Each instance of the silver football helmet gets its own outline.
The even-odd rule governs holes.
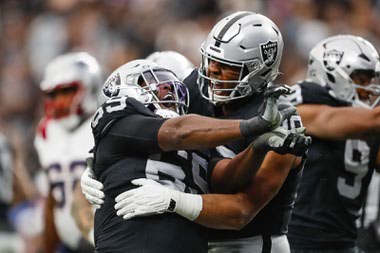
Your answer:
[[[199,69],[199,76],[198,83],[200,91],[203,97],[214,103],[223,102],[227,102],[238,99],[243,98],[262,91],[266,87],[268,83],[274,80],[278,74],[283,48],[283,40],[279,29],[271,20],[260,14],[245,11],[243,12],[237,12],[228,16],[217,23],[209,34],[206,40],[202,45],[200,49],[202,56],[202,63]],[[232,66],[240,68],[240,77],[236,80],[220,80],[208,77],[208,74],[210,61],[215,61]],[[217,83],[232,83],[237,85],[233,88],[227,89],[214,88]],[[224,90],[228,95],[217,95]]]
[[[173,72],[149,60],[140,59],[131,61],[123,65],[114,71],[107,79],[98,98],[98,106],[100,106],[109,99],[113,97],[131,97],[141,102],[155,113],[164,117],[173,117],[168,115],[170,110],[175,111],[177,114],[182,115],[186,113],[189,103],[189,97],[187,87],[181,82],[180,82]],[[165,89],[168,91],[163,94],[160,94],[161,89]],[[162,112],[164,108],[167,112]],[[162,113],[166,114],[164,116],[160,114]]]
[[[308,79],[329,89],[332,96],[360,107],[372,107],[378,103],[378,98],[373,97],[367,101],[360,101],[357,88],[363,89],[368,91],[375,96],[380,96],[380,87],[378,84],[378,80],[380,64],[379,54],[371,43],[360,37],[349,35],[336,35],[328,38],[318,43],[311,51],[309,56],[308,75]],[[351,76],[359,71],[366,71],[374,77],[374,82],[367,86],[362,86],[354,83]]]
[[[160,65],[173,71],[182,82],[191,72],[194,68],[194,65],[183,55],[177,52],[173,51],[159,51],[151,54],[145,59],[150,60]]]
[[[85,52],[72,52],[55,57],[46,67],[43,79],[40,84],[40,87],[43,92],[47,94],[52,93],[61,89],[72,87],[78,88],[78,91],[75,96],[71,105],[70,114],[62,118],[56,119],[61,121],[63,125],[67,124],[67,129],[72,127],[78,122],[79,115],[84,114],[93,114],[96,110],[96,100],[97,94],[103,83],[101,69],[99,64],[95,58]],[[49,107],[53,107],[50,101],[46,101],[45,108],[49,117]]]

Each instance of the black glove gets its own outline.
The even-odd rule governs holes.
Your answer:
[[[306,128],[302,127],[292,130],[286,130],[282,128],[278,128],[270,132],[265,133],[253,141],[252,146],[256,153],[265,154],[270,151],[273,151],[277,153],[282,155],[287,154],[292,154],[298,156],[302,156],[307,150],[311,143],[311,137],[304,135],[305,129]]]
[[[263,105],[259,110],[259,115],[250,119],[241,121],[240,126],[240,130],[243,136],[258,136],[264,133],[272,130],[276,128],[281,125],[284,120],[289,118],[296,113],[296,108],[290,104],[285,108],[279,111],[277,102],[280,95],[285,95],[290,93],[290,89],[288,86],[280,85],[273,85],[268,87],[264,94],[266,98]]]

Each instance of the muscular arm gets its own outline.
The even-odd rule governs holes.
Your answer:
[[[240,124],[241,120],[224,120],[216,119],[195,115],[187,115],[181,117],[170,119],[163,123],[158,132],[158,142],[161,149],[165,151],[176,150],[184,150],[203,149],[218,146],[224,143],[243,138],[243,136],[240,131]]]
[[[255,152],[250,145],[249,147],[242,152],[237,155],[232,159],[224,159],[218,162],[214,168],[212,174],[211,188],[213,192],[224,193],[229,193],[234,192],[243,185],[243,186],[247,184],[252,176],[256,174],[262,163],[265,157],[265,155]]]
[[[82,234],[82,236],[88,240],[92,243],[93,243],[93,239],[89,237],[90,232],[94,227],[94,215],[92,211],[92,207],[83,194],[80,187],[80,184],[77,184],[74,190],[74,197],[71,210],[71,213]]]
[[[304,104],[296,107],[302,119],[303,124],[306,128],[306,134],[317,137],[327,139],[338,139],[361,138],[367,138],[372,135],[380,133],[380,106],[373,109],[368,109],[348,107],[332,107],[324,105]]]
[[[238,230],[242,228],[252,220],[256,215],[278,192],[285,180],[291,168],[299,165],[301,158],[296,158],[292,155],[286,155],[282,156],[270,151],[266,157],[262,165],[257,174],[252,177],[248,185],[241,189],[239,193],[233,194],[210,194],[202,195],[203,203],[202,211],[195,221],[200,224],[209,227],[217,229],[233,229]]]
[[[52,191],[49,191],[49,194],[46,200],[45,205],[45,211],[44,215],[45,227],[43,233],[43,243],[44,253],[54,253],[59,242],[59,238],[56,231],[54,223],[54,209],[55,201],[52,195]]]

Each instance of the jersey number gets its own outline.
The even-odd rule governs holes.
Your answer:
[[[48,169],[48,175],[50,183],[50,190],[52,193],[55,200],[55,204],[58,208],[62,208],[65,206],[67,199],[67,195],[66,197],[67,192],[72,192],[86,167],[86,163],[83,161],[73,161],[69,166],[69,175],[65,175],[65,173],[60,164],[56,163],[51,165]]]
[[[92,123],[91,122],[93,129],[98,124],[100,119],[103,117],[106,110],[106,113],[111,113],[113,112],[122,110],[126,108],[127,106],[127,102],[126,104],[127,97],[116,97],[110,99],[105,102],[108,106],[106,106],[104,111],[103,107],[100,107],[95,114]]]
[[[337,188],[340,194],[346,198],[353,199],[357,198],[360,194],[362,186],[362,180],[367,174],[369,170],[369,161],[370,149],[368,145],[365,141],[357,140],[347,140],[346,142],[344,158],[345,162],[345,172],[344,176],[338,177]]]
[[[179,191],[185,192],[187,185],[183,182],[186,176],[185,173],[181,167],[170,163],[148,159],[146,167],[146,177],[153,180],[158,181],[172,189],[181,190]],[[207,161],[203,158],[193,152],[187,151],[178,151],[178,155],[179,155],[188,160],[192,169],[192,180],[197,187],[201,192],[196,189],[190,188],[191,193],[208,193],[206,169],[207,167]],[[160,180],[160,175],[165,175],[166,178],[170,178],[170,180]]]

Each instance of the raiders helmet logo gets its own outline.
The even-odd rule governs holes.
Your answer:
[[[118,95],[120,91],[120,90],[116,87],[121,85],[120,76],[118,72],[116,75],[107,80],[107,81],[103,87],[102,90],[103,94],[107,97],[114,97]]]
[[[323,63],[325,67],[328,71],[333,71],[340,63],[342,59],[344,52],[340,51],[333,49],[335,50],[332,50],[324,52],[323,57]]]
[[[263,61],[267,67],[271,67],[274,63],[277,57],[278,50],[278,46],[277,41],[269,41],[265,44],[260,44],[260,48],[261,54]]]

